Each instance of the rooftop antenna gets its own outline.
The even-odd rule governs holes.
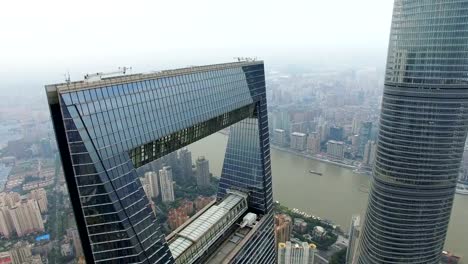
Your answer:
[[[68,84],[72,83],[71,82],[70,74],[68,70],[66,74],[64,74],[65,78],[65,82]]]

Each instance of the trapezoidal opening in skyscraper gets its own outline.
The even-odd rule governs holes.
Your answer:
[[[275,259],[272,210],[272,191],[264,66],[262,61],[243,61],[239,62],[187,68],[147,74],[137,74],[45,86],[66,179],[87,263],[217,263],[221,260],[230,263],[273,263]],[[194,142],[231,126],[216,199],[166,237],[154,212],[153,196],[166,202],[174,199],[173,181],[174,169],[170,163],[173,157],[188,164],[178,166],[177,170],[185,171],[182,175],[189,173],[187,150],[176,151]],[[141,181],[137,170],[144,166],[153,166],[162,159],[166,159],[155,174],[147,174]],[[205,161],[200,156],[196,161],[199,168],[197,183],[203,185],[207,181]],[[231,241],[239,241],[231,245],[226,245]]]

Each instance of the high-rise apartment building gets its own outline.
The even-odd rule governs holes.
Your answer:
[[[159,190],[158,177],[158,173],[154,171],[150,171],[145,173],[145,183],[146,183],[148,187],[148,193],[151,198],[155,198],[159,196]]]
[[[369,203],[364,221],[360,251],[359,263],[416,263],[434,264],[439,263],[446,236],[454,199],[455,189],[467,131],[468,109],[468,81],[467,77],[468,59],[468,22],[468,0],[426,0],[422,1],[408,0],[396,0],[394,6],[378,138],[373,180],[369,196]]]
[[[297,132],[292,132],[291,135],[290,148],[295,149],[293,150],[303,151],[306,149],[307,137],[307,135],[303,133]]]
[[[203,156],[201,156],[197,158],[196,163],[196,175],[197,185],[200,186],[207,186],[211,183],[210,182],[209,161]]]
[[[374,164],[376,152],[377,145],[375,141],[374,141],[371,140],[366,143],[364,150],[363,160],[363,164],[367,166],[371,166]]]
[[[341,160],[344,158],[345,146],[344,142],[332,140],[329,140],[327,143],[327,155],[329,158]]]
[[[36,199],[28,198],[22,199],[18,193],[12,192],[8,193],[0,193],[0,234],[8,238],[15,233],[20,237],[31,233],[44,231],[44,227],[40,207]],[[45,205],[47,201],[45,197]]]
[[[47,212],[48,203],[47,198],[46,192],[43,188],[39,188],[31,191],[29,195],[29,198],[37,201],[38,204],[41,212],[43,214]]]
[[[272,191],[264,68],[263,62],[249,60],[232,63],[195,67],[142,74],[108,77],[98,74],[88,75],[83,81],[71,82],[45,86],[66,180],[74,211],[85,257],[87,263],[168,263],[181,262],[182,258],[194,261],[211,253],[213,237],[207,235],[208,230],[200,228],[215,226],[222,231],[229,227],[240,228],[236,223],[247,212],[257,214],[255,227],[244,226],[241,231],[246,233],[232,252],[221,260],[230,263],[274,263],[276,258],[274,240],[272,208]],[[216,204],[199,217],[206,217],[215,221],[196,220],[188,228],[197,228],[197,232],[184,232],[188,236],[201,235],[208,240],[189,240],[176,233],[168,244],[154,215],[137,174],[136,169],[218,131],[232,125],[219,185]],[[228,218],[230,225],[218,223],[213,213]],[[195,241],[205,244],[201,249]],[[232,194],[235,190],[246,194]],[[228,214],[233,209],[236,213]]]
[[[358,155],[359,157],[363,157],[364,155],[365,147],[367,143],[371,138],[372,126],[372,122],[368,121],[362,123],[359,130],[359,138]]]
[[[314,133],[310,133],[307,138],[307,152],[311,154],[316,154],[320,153],[320,148],[321,150],[320,143],[320,136],[318,132],[312,132]]]
[[[32,257],[32,245],[30,244],[26,241],[21,241],[17,243],[9,250],[9,252],[12,258],[12,263],[14,264],[18,264],[31,263]]]
[[[278,214],[280,215],[275,215],[274,220],[275,218],[275,242],[278,246],[278,243],[284,243],[290,240],[293,227],[293,222],[291,217],[287,215],[283,214]]]
[[[192,167],[192,157],[191,152],[186,148],[184,148],[179,151],[179,160],[184,180],[185,179],[191,178],[193,176]]]
[[[287,138],[286,131],[282,129],[275,129],[273,133],[273,138],[276,145],[283,147],[287,145]]]
[[[310,244],[303,242],[300,244],[293,244],[289,241],[285,243],[279,243],[278,248],[278,264],[314,264],[315,255],[316,251],[316,244]]]
[[[13,223],[11,217],[10,212],[10,208],[7,206],[2,205],[1,207],[0,205],[0,235],[8,239],[15,231]]]
[[[159,172],[159,180],[161,187],[161,198],[163,202],[171,202],[175,200],[174,191],[174,185],[172,169],[170,166],[164,166]]]
[[[38,203],[34,200],[29,199],[27,200],[23,200],[17,203],[11,207],[9,211],[12,222],[16,232],[19,237],[36,232],[41,232],[45,231]]]

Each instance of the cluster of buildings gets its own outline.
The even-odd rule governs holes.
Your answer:
[[[0,193],[0,233],[4,238],[9,238],[14,235],[20,237],[34,233],[43,232],[44,230],[44,225],[41,213],[42,214],[47,212],[47,197],[44,189],[38,189],[32,191],[27,197],[23,197],[14,192],[4,192]]]
[[[46,166],[42,164],[43,161],[39,159],[28,160],[17,163],[15,157],[6,157],[12,161],[8,161],[14,168],[10,173],[6,182],[5,186],[5,190],[11,190],[15,188],[20,187],[24,191],[28,191],[33,190],[39,188],[44,188],[49,186],[54,183],[55,171],[55,167],[51,166]],[[28,169],[21,169],[26,168]]]
[[[176,208],[170,209],[168,213],[168,218],[167,222],[172,231],[185,223],[193,214],[201,210],[206,206],[214,201],[216,199],[213,197],[209,197],[199,196],[193,201],[184,200],[180,206]]]
[[[314,262],[316,251],[316,245],[312,243],[302,242],[292,237],[293,231],[303,234],[306,233],[307,228],[307,224],[302,218],[292,218],[286,214],[277,214],[274,216],[275,232],[275,242],[277,246],[278,256],[278,263],[283,264],[314,264]],[[314,232],[321,232],[320,236],[324,235],[326,231],[320,226],[314,227]],[[304,237],[312,238],[309,234],[304,235]]]
[[[0,252],[0,263],[5,264],[22,264],[26,263],[31,264],[42,264],[43,262],[39,254],[33,254],[33,245],[25,241],[20,241],[13,245],[9,251]]]
[[[60,246],[60,252],[62,256],[67,257],[74,257],[78,258],[83,256],[83,250],[77,228],[70,228],[66,230],[66,234]]]
[[[285,243],[278,243],[278,264],[314,264],[315,259],[315,255],[317,251],[315,244],[309,244],[305,242],[295,244],[289,241]]]
[[[140,178],[144,190],[147,196],[150,200],[154,209],[154,204],[153,199],[160,198],[162,202],[171,202],[175,201],[174,186],[175,176],[179,176],[179,179],[183,181],[192,177],[195,177],[197,186],[209,186],[211,181],[209,166],[209,161],[203,156],[198,157],[195,163],[195,168],[193,168],[191,153],[187,148],[184,148],[179,151],[171,153],[162,158],[151,163],[149,169],[154,169],[161,168],[157,171],[148,171],[144,173],[144,177]]]
[[[276,128],[272,130],[273,143],[277,146],[285,148],[289,148],[295,151],[302,152],[312,155],[316,155],[324,152],[328,158],[332,160],[341,161],[346,158],[352,160],[358,160],[362,161],[362,165],[366,167],[371,167],[373,163],[376,150],[375,137],[376,132],[373,123],[369,121],[359,122],[354,119],[353,124],[346,131],[344,127],[336,126],[328,126],[327,124],[310,126],[306,129],[296,129],[302,127],[292,126],[285,128]],[[283,112],[281,118],[293,118]],[[314,124],[317,122],[311,122]]]

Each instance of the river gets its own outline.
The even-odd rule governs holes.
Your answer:
[[[308,213],[331,220],[347,231],[353,214],[364,214],[368,198],[367,190],[369,185],[370,176],[355,173],[349,169],[299,156],[272,148],[271,155],[274,199],[291,208],[297,208]],[[463,256],[468,257],[468,195],[456,195],[446,242],[445,249]],[[210,171],[215,175],[221,175],[222,164],[227,141],[227,136],[217,133],[189,146],[194,161],[197,156],[203,155],[210,161]],[[323,176],[309,174],[309,169],[324,173]]]

